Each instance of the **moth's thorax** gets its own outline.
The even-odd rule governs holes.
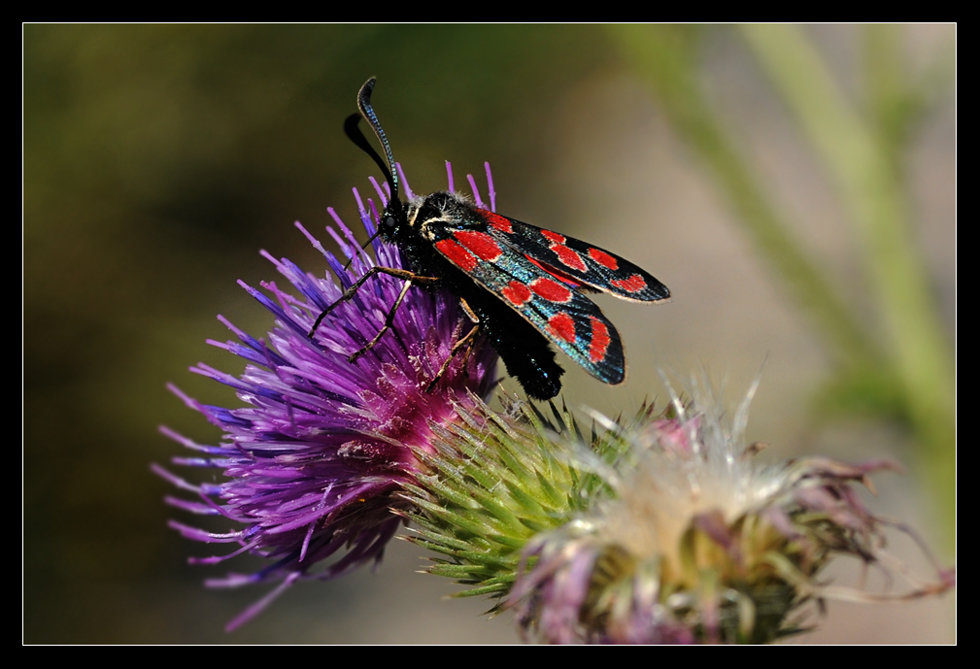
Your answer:
[[[475,229],[485,226],[486,222],[479,208],[467,197],[459,193],[441,191],[425,196],[417,196],[410,201],[407,208],[408,225],[425,239],[431,242],[437,241],[446,237],[448,229]]]

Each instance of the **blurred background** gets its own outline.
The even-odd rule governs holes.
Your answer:
[[[568,362],[564,394],[569,405],[629,416],[645,398],[665,398],[659,368],[678,380],[707,375],[733,406],[761,374],[746,437],[771,444],[761,457],[773,461],[813,453],[851,461],[888,456],[904,463],[907,473],[878,475],[871,509],[915,525],[946,564],[954,563],[955,125],[955,26],[228,26],[26,25],[24,38],[24,358],[23,639],[29,643],[479,643],[519,641],[508,614],[487,620],[488,601],[445,599],[457,589],[448,581],[417,573],[426,556],[406,542],[394,541],[382,566],[333,582],[295,586],[257,620],[229,635],[223,625],[266,590],[207,591],[202,579],[256,568],[248,557],[214,568],[187,566],[186,557],[213,554],[165,527],[180,512],[163,505],[170,486],[148,470],[182,450],[156,431],[162,423],[202,443],[216,443],[218,432],[164,389],[168,381],[208,404],[237,405],[230,390],[186,371],[198,360],[237,374],[242,363],[203,342],[231,338],[215,317],[219,312],[257,337],[269,330],[272,317],[235,284],[281,278],[257,252],[262,248],[319,275],[327,266],[292,225],[297,219],[327,243],[328,205],[351,223],[357,219],[350,187],[364,189],[377,168],[341,131],[361,83],[376,74],[375,108],[416,193],[445,189],[445,159],[453,160],[458,188],[469,171],[483,188],[482,161],[492,165],[499,212],[612,249],[650,271],[672,289],[672,302],[653,307],[597,298],[624,338],[630,373],[622,387],[605,387]],[[818,629],[797,642],[941,643],[955,640],[954,597],[893,606],[861,606],[832,602]],[[891,548],[927,577],[933,575],[914,549],[898,541]],[[835,584],[856,583],[855,569],[829,573]]]

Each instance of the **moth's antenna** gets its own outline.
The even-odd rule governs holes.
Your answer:
[[[399,202],[399,188],[398,177],[391,147],[371,105],[370,100],[376,81],[376,77],[371,77],[362,85],[357,97],[357,102],[360,114],[371,126],[383,148],[387,161],[387,166],[377,152],[370,145],[360,130],[357,126],[359,119],[358,115],[351,115],[345,122],[345,131],[349,138],[360,148],[370,155],[380,167],[391,189],[391,199],[388,206],[395,202]]]
[[[345,121],[344,126],[345,133],[352,142],[370,156],[380,168],[391,190],[391,195],[388,205],[390,209],[400,208],[401,204],[398,194],[398,179],[392,152],[384,132],[370,103],[370,98],[376,81],[376,77],[371,77],[364,83],[359,91],[357,98],[359,113],[350,115]],[[370,144],[358,125],[361,117],[365,118],[373,129],[386,154],[387,164]],[[380,227],[365,243],[360,249],[365,250],[381,233],[384,227]],[[347,269],[353,261],[353,256],[343,268]]]
[[[376,151],[370,144],[358,126],[358,124],[362,117],[360,113],[354,113],[346,118],[344,124],[344,129],[345,133],[352,142],[371,157],[376,163],[382,171],[386,180],[390,186],[391,179],[390,172],[384,161]]]

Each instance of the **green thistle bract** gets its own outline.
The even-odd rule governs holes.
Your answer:
[[[765,643],[802,631],[803,604],[841,597],[861,601],[910,598],[944,591],[953,586],[953,573],[937,567],[938,578],[933,583],[913,583],[909,592],[892,595],[823,586],[816,578],[834,555],[849,555],[888,571],[883,532],[890,524],[870,514],[851,487],[855,481],[870,487],[869,472],[897,468],[888,460],[849,465],[821,457],[763,466],[752,459],[759,449],[742,443],[748,399],[729,420],[711,395],[696,387],[687,405],[676,395],[667,413],[657,418],[646,405],[628,426],[598,417],[587,440],[568,411],[552,405],[552,420],[530,405],[511,401],[502,415],[477,402],[434,433],[433,448],[415,454],[427,470],[403,493],[413,510],[404,512],[419,527],[413,541],[442,555],[427,571],[452,578],[468,587],[460,596],[486,594],[502,599],[494,608],[515,608],[521,630],[549,643]]]

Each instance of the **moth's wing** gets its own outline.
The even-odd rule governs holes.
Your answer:
[[[592,375],[605,383],[617,384],[625,378],[625,362],[621,338],[612,323],[603,315],[598,306],[561,278],[547,271],[524,254],[518,253],[485,230],[444,228],[434,246],[445,258],[463,271],[478,284],[507,304]]]
[[[487,219],[489,233],[498,241],[538,264],[547,272],[571,284],[577,283],[630,301],[649,302],[663,301],[670,297],[669,289],[649,273],[620,256],[582,241],[487,211],[479,210]]]

